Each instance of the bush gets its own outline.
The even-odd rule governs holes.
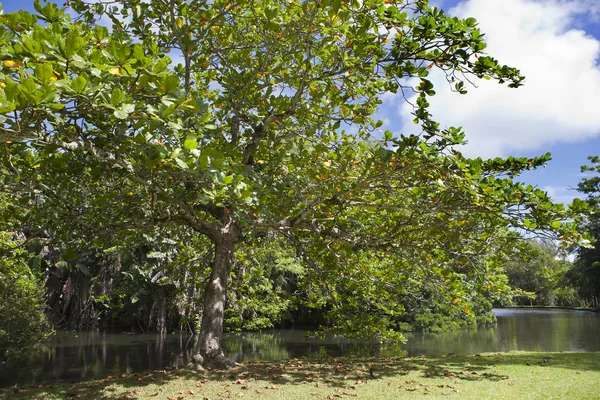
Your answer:
[[[43,308],[43,289],[41,284],[31,272],[27,264],[28,254],[25,249],[19,247],[17,242],[11,238],[11,234],[4,232],[0,232],[0,358],[26,353],[49,337],[53,332],[45,316]]]

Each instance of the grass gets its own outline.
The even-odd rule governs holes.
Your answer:
[[[491,399],[600,399],[600,353],[516,353],[496,353],[468,356],[393,358],[350,358],[294,359],[281,362],[262,362],[248,363],[233,371],[199,371],[186,369],[174,371],[158,371],[130,374],[91,381],[5,389],[0,390],[0,399],[140,399],[144,400],[233,399],[342,399],[346,398],[369,399],[414,399],[418,398]],[[369,371],[372,366],[379,374],[377,379],[370,378]]]

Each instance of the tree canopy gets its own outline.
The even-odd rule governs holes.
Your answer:
[[[577,191],[586,195],[586,200],[590,205],[590,209],[587,217],[582,220],[579,225],[581,231],[588,232],[595,241],[594,246],[581,246],[577,248],[575,261],[573,266],[567,274],[567,278],[571,284],[578,288],[579,294],[588,304],[595,308],[600,308],[600,243],[598,240],[600,237],[600,178],[598,175],[600,172],[600,156],[589,156],[590,165],[581,166],[581,172],[585,174],[577,186]]]
[[[279,238],[282,247],[292,249],[303,268],[297,293],[310,307],[327,307],[327,329],[352,334],[399,338],[397,327],[406,312],[399,299],[422,308],[422,298],[434,296],[436,304],[450,304],[450,314],[470,316],[477,296],[500,296],[506,283],[500,277],[503,256],[520,237],[510,228],[557,233],[564,241],[583,241],[572,219],[585,206],[581,202],[568,209],[552,202],[544,191],[512,180],[522,171],[539,167],[550,159],[549,153],[538,158],[468,159],[458,151],[466,136],[459,127],[440,128],[428,111],[428,97],[436,95],[429,73],[443,73],[454,90],[465,95],[470,78],[494,79],[515,89],[525,80],[517,69],[505,66],[484,53],[486,45],[474,19],[450,17],[425,1],[364,0],[280,1],[133,0],[108,3],[70,2],[74,16],[54,4],[35,2],[36,15],[21,11],[0,16],[0,129],[3,182],[20,211],[18,224],[39,227],[48,240],[105,249],[142,233],[163,235],[211,251],[210,276],[205,283],[199,353],[208,365],[225,365],[221,343],[228,282],[239,285],[242,275],[231,275],[233,267],[245,263],[243,245],[266,234]],[[395,135],[372,117],[386,92],[418,95],[414,109],[415,131]]]

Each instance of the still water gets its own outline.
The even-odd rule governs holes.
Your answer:
[[[381,344],[373,342],[350,341],[338,336],[332,336],[322,340],[306,340],[302,330],[271,330],[260,333],[231,334],[226,336],[224,346],[226,355],[239,362],[255,360],[271,360],[320,355],[352,355],[375,356],[411,355],[473,354],[485,352],[528,351],[600,351],[600,314],[584,311],[536,309],[495,309],[498,321],[496,326],[484,326],[458,331],[438,334],[426,333],[406,333],[407,343],[399,345]],[[71,381],[138,371],[185,366],[193,353],[194,338],[177,335],[171,335],[161,340],[155,335],[137,335],[84,332],[58,335],[50,349],[39,354],[30,361],[17,364],[0,363],[0,386],[8,386],[16,383],[25,384],[64,380]]]

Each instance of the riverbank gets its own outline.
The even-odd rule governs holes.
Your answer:
[[[0,393],[2,399],[155,399],[173,400],[202,399],[328,399],[354,398],[367,399],[422,398],[424,394],[429,398],[484,399],[599,399],[598,384],[600,380],[600,353],[545,353],[516,352],[512,353],[494,353],[471,356],[368,358],[349,358],[293,359],[282,362],[259,362],[247,363],[232,371],[211,371],[187,369],[129,374],[76,383],[63,383],[44,386],[3,389]],[[369,368],[374,369],[377,378],[370,377]]]
[[[496,309],[536,309],[551,310],[553,309],[562,310],[587,311],[600,313],[600,308],[580,307],[556,306],[531,305],[512,305],[514,306],[500,307],[493,307]]]

